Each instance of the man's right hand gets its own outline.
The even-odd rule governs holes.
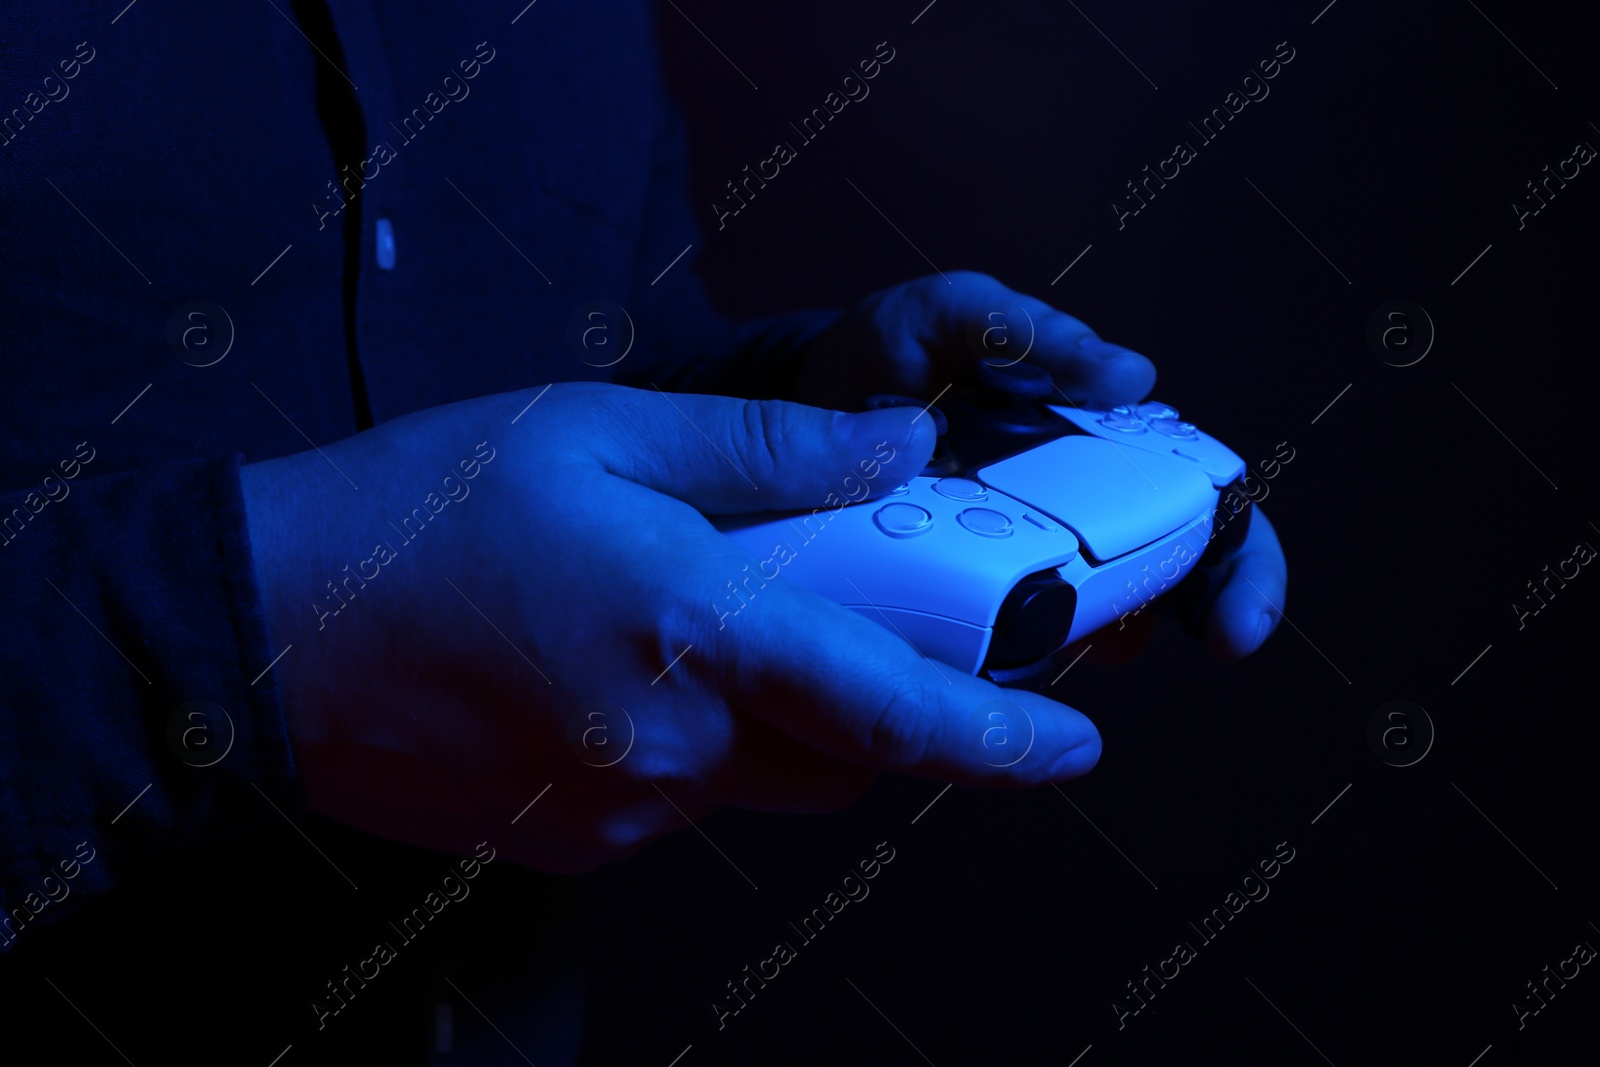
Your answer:
[[[1082,775],[1099,759],[1100,737],[1084,715],[1033,693],[1010,691],[924,659],[892,631],[778,578],[768,582],[736,617],[720,618],[717,604],[753,561],[703,516],[821,507],[847,476],[894,450],[868,484],[879,494],[919,473],[934,448],[932,421],[907,408],[848,415],[805,406],[572,383],[466,401],[396,419],[334,445],[244,467],[242,476],[253,551],[274,650],[295,646],[273,669],[310,809],[380,836],[462,854],[487,837],[509,858],[547,871],[578,872],[629,854],[725,804],[770,811],[833,811],[860,796],[878,769],[985,787],[1020,788]],[[1034,736],[1026,758],[1000,768],[990,740],[999,699],[1026,713]],[[510,829],[510,820],[550,783],[550,791]]]

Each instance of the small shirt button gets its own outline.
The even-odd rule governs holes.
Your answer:
[[[381,218],[376,221],[376,257],[378,268],[385,270],[391,270],[395,268],[396,252],[393,228],[389,219]]]

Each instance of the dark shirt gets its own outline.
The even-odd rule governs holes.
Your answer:
[[[353,0],[212,3],[172,1],[128,6],[25,2],[0,8],[0,376],[0,606],[9,621],[0,644],[1,947],[15,947],[159,856],[164,865],[191,847],[277,830],[303,814],[278,696],[244,520],[237,465],[305,450],[424,407],[561,380],[601,380],[702,392],[774,392],[800,344],[830,319],[821,312],[734,326],[714,312],[692,268],[700,237],[687,204],[683,120],[663,91],[650,12],[640,3],[385,4]],[[599,300],[627,310],[635,342],[623,361],[578,339],[598,320],[621,342],[628,322],[585,318]]]

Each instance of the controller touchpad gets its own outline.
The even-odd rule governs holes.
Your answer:
[[[1041,510],[1071,529],[1095,560],[1110,560],[1159,539],[1214,508],[1217,493],[1208,477],[1191,461],[1142,450],[1119,448],[1114,442],[1087,436],[1067,436],[978,470],[976,477],[996,491]]]

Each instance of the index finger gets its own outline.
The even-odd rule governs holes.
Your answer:
[[[1256,507],[1245,540],[1218,568],[1221,573],[1212,579],[1220,583],[1220,590],[1209,608],[1204,624],[1205,639],[1212,651],[1225,662],[1236,661],[1258,649],[1277,626],[1284,610],[1287,585],[1286,561],[1275,530],[1260,507]]]
[[[924,656],[894,631],[812,593],[776,583],[765,606],[721,632],[727,673],[722,690],[730,703],[826,753],[873,769],[914,775],[967,785],[1020,788],[1077,777],[1091,769],[1099,759],[1102,744],[1094,725],[1078,711],[1033,693],[1006,689]]]
[[[945,281],[931,277],[912,284],[934,327],[933,335],[922,338],[924,347],[943,371],[958,377],[974,359],[989,359],[1003,363],[1026,360],[1047,370],[1066,394],[1075,400],[1120,403],[1138,401],[1152,390],[1157,375],[1152,361],[1131,349],[1103,340],[1087,324],[1039,299],[1014,291],[990,276],[973,272],[954,272]]]

